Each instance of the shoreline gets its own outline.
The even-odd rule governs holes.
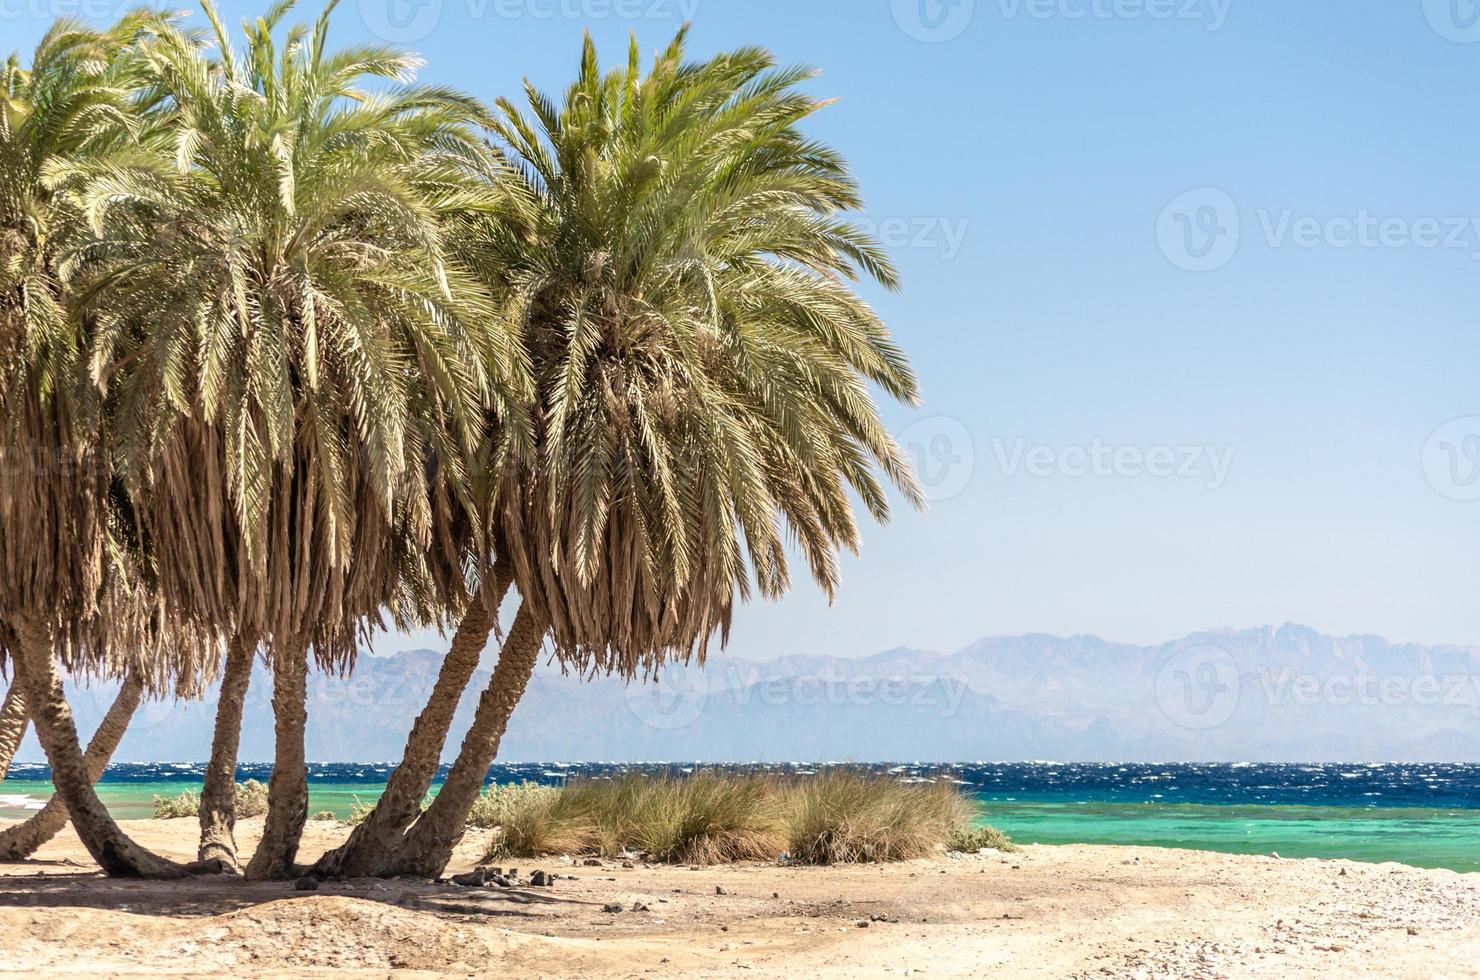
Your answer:
[[[0,976],[218,973],[233,976],[383,975],[393,972],[623,977],[651,972],[721,975],[745,968],[747,975],[966,974],[1000,970],[1026,976],[1105,976],[1480,975],[1480,875],[1340,861],[1278,859],[1152,848],[1095,845],[1029,846],[1020,854],[934,858],[898,864],[797,868],[750,864],[704,867],[584,865],[555,858],[516,863],[565,875],[554,888],[471,889],[394,880],[326,883],[316,892],[296,892],[291,883],[247,883],[210,877],[175,884],[101,879],[69,829],[27,863],[0,866]],[[178,858],[193,853],[196,822],[187,819],[131,821],[125,827],[146,845]],[[310,823],[304,839],[304,860],[344,838],[344,825]],[[449,872],[471,869],[486,843],[487,832],[470,831]],[[244,850],[260,831],[260,819],[239,825]],[[601,911],[615,901],[622,913]]]

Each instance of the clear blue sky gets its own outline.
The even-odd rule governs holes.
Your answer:
[[[425,76],[489,97],[516,93],[522,76],[557,89],[575,72],[583,27],[615,63],[631,30],[651,52],[692,12],[696,55],[751,43],[823,69],[814,91],[839,100],[814,126],[851,160],[906,279],[903,293],[871,295],[917,364],[927,398],[922,411],[886,408],[891,426],[921,446],[936,497],[930,513],[867,531],[863,559],[848,562],[841,599],[831,608],[811,589],[740,614],[731,649],[746,656],[869,653],[898,644],[950,650],[987,634],[1043,631],[1155,642],[1207,627],[1299,621],[1329,632],[1378,632],[1399,640],[1480,644],[1480,503],[1455,498],[1480,495],[1480,421],[1446,422],[1480,413],[1480,254],[1477,107],[1480,29],[1460,0],[960,0],[951,8],[930,0],[437,0],[393,8],[394,0],[346,0],[337,16],[340,43],[397,31],[430,60]],[[3,47],[29,48],[61,3],[0,0]],[[1146,466],[1179,468],[1192,452],[1192,475],[1147,476]],[[227,2],[234,19],[259,5]]]

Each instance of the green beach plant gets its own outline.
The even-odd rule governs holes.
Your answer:
[[[495,787],[485,796],[498,834],[485,855],[488,860],[568,854],[590,854],[616,858],[635,851],[654,861],[689,864],[776,860],[783,853],[796,863],[821,864],[895,861],[928,856],[951,847],[952,842],[991,841],[980,845],[1011,849],[1011,842],[997,830],[969,826],[976,807],[956,787],[945,783],[908,783],[854,771],[829,771],[808,779],[704,771],[687,777],[629,776],[578,781],[560,789],[539,786]]]
[[[972,826],[957,829],[947,838],[945,846],[948,852],[961,853],[976,853],[983,850],[993,850],[1005,852],[1014,852],[1020,849],[1007,834],[991,826]]]

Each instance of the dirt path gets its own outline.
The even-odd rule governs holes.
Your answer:
[[[1480,976],[1480,876],[1341,862],[1296,861],[1138,848],[1032,847],[1020,854],[840,868],[585,866],[557,860],[522,862],[521,877],[538,868],[563,875],[553,888],[473,889],[398,881],[352,881],[301,892],[291,886],[206,878],[182,883],[119,882],[100,878],[70,831],[26,864],[0,865],[0,976],[211,975],[215,977],[422,974],[546,976],[743,975],[1005,975],[1043,977]],[[145,844],[183,859],[193,853],[194,820],[133,822],[125,826]],[[309,857],[346,834],[340,825],[310,823],[304,853]],[[462,847],[454,871],[471,868],[485,841],[477,834]],[[243,826],[250,842],[258,821]]]

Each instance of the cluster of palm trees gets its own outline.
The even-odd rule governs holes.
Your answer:
[[[905,357],[852,284],[864,276],[893,288],[896,273],[877,243],[849,218],[861,196],[841,157],[800,128],[822,106],[798,87],[811,75],[752,47],[689,61],[683,32],[644,70],[634,41],[625,65],[603,73],[588,37],[577,78],[558,101],[533,88],[491,107],[444,87],[416,83],[417,58],[378,46],[327,47],[327,20],[287,27],[288,0],[232,35],[207,1],[202,32],[171,15],[138,11],[106,31],[58,22],[25,68],[13,56],[0,74],[0,654],[14,680],[0,715],[0,767],[29,720],[50,762],[57,807],[107,874],[160,877],[237,868],[233,779],[244,698],[255,658],[271,665],[276,746],[263,839],[243,868],[249,878],[291,877],[308,808],[304,740],[308,670],[348,671],[373,630],[432,626],[454,632],[449,652],[382,799],[345,844],[311,866],[316,876],[441,873],[538,658],[546,651],[568,669],[642,677],[727,635],[735,599],[783,594],[798,556],[829,596],[837,585],[839,551],[858,548],[855,503],[886,521],[890,485],[917,507],[921,499],[907,461],[880,421],[871,391],[914,403],[918,387]],[[202,800],[199,862],[181,866],[141,848],[107,814],[92,786],[140,696],[189,697],[218,680],[222,689]],[[443,787],[423,810],[453,718],[510,589],[520,598],[491,679]],[[84,753],[61,684],[67,672],[124,678],[117,715]],[[0,857],[26,851],[46,828],[0,834]]]

